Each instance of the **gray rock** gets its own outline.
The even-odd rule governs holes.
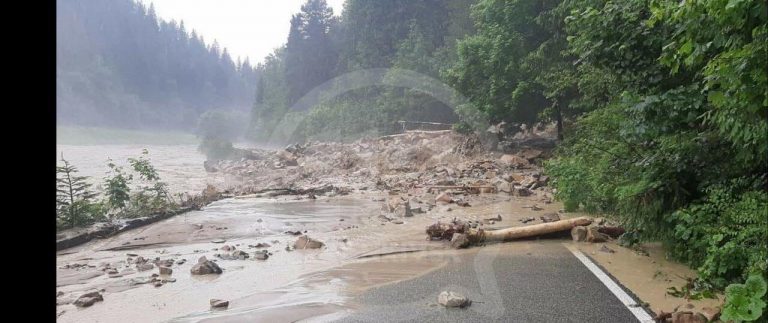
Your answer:
[[[457,307],[462,308],[471,305],[471,301],[467,298],[460,294],[454,292],[448,291],[444,291],[439,294],[438,303],[446,307]]]
[[[158,267],[159,269],[159,274],[162,275],[171,275],[173,271],[171,268],[160,266],[162,267]]]
[[[249,258],[249,256],[247,252],[240,250],[236,250],[230,255],[236,259],[243,260]]]
[[[88,307],[99,301],[103,301],[103,296],[97,291],[93,291],[81,295],[75,300],[73,304],[78,307]]]
[[[323,247],[324,245],[325,244],[317,240],[312,239],[305,235],[301,235],[294,244],[293,247],[295,249],[318,249]]]
[[[258,260],[264,260],[268,259],[269,255],[267,250],[263,250],[261,251],[256,251],[254,254],[254,258]]]
[[[539,218],[545,223],[559,221],[560,219],[559,215],[556,213],[550,213],[542,216]]]
[[[203,255],[198,261],[198,263],[193,266],[190,270],[191,274],[196,275],[217,274],[221,274],[222,270],[216,263],[206,259]]]
[[[211,308],[222,308],[224,309],[228,307],[229,303],[229,301],[222,300],[216,299],[211,299],[210,302]]]

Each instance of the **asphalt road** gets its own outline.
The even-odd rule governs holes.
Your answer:
[[[519,248],[511,244],[501,244],[479,248],[477,252],[463,253],[455,257],[449,265],[417,278],[369,290],[355,299],[361,308],[336,322],[612,322],[635,322],[639,321],[620,300],[561,243],[535,243],[533,248]],[[437,304],[437,297],[442,290],[450,290],[461,293],[474,301],[468,308],[445,308]]]

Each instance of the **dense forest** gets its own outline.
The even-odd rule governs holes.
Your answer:
[[[208,110],[219,109],[247,111],[253,101],[257,78],[256,71],[247,60],[234,59],[214,41],[209,44],[194,31],[188,31],[182,22],[158,20],[153,7],[148,8],[132,0],[56,0],[56,42],[57,124],[69,124],[129,128],[154,128],[194,130],[201,114]]]
[[[323,0],[309,0],[292,19],[288,41],[257,66],[260,80],[252,113],[251,136],[256,139],[271,138],[281,120],[296,118],[300,125],[291,136],[295,139],[341,139],[396,131],[397,119],[454,123],[464,129],[503,121],[521,123],[563,120],[562,140],[555,157],[546,164],[547,172],[554,176],[557,195],[569,211],[609,214],[623,220],[632,231],[622,241],[628,245],[647,239],[666,242],[670,255],[699,269],[700,286],[722,288],[730,282],[742,281],[750,273],[765,273],[768,268],[768,36],[768,7],[763,0],[624,0],[507,0],[451,1],[422,0],[382,1],[348,0],[337,17]],[[470,104],[450,107],[424,93],[406,88],[375,86],[326,97],[308,112],[290,109],[307,92],[333,78],[355,70],[378,67],[413,70],[448,83],[468,99]]]
[[[311,110],[291,108],[309,91],[336,77],[355,71],[374,68],[392,68],[391,72],[378,78],[395,77],[396,69],[411,70],[439,80],[442,71],[456,60],[455,44],[457,40],[474,31],[474,26],[469,15],[471,2],[462,0],[404,0],[382,1],[349,0],[345,2],[343,11],[337,16],[324,0],[310,0],[293,16],[286,44],[278,49],[257,66],[260,81],[252,114],[251,137],[255,139],[268,139],[273,137],[281,121],[299,119],[300,127],[288,136],[296,140],[307,139],[344,139],[366,134],[382,134],[398,130],[396,120],[407,120],[452,123],[459,120],[453,108],[425,93],[406,88],[390,86],[373,86],[345,91],[345,84],[331,84],[330,89],[342,89],[340,96],[322,97]]]

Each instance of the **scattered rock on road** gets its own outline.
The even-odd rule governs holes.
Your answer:
[[[323,247],[324,245],[325,244],[317,240],[310,238],[305,235],[301,235],[296,241],[293,246],[294,249],[318,249]]]
[[[83,294],[76,299],[73,304],[78,307],[88,307],[99,301],[103,301],[103,296],[97,291],[94,291]]]
[[[171,275],[173,271],[171,268],[160,266],[162,267],[158,267],[159,269],[159,274],[162,275]]]
[[[216,263],[209,260],[204,256],[198,260],[198,263],[193,266],[190,271],[192,275],[220,274],[221,274],[222,270]]]
[[[471,301],[467,298],[460,294],[450,291],[444,291],[440,293],[438,299],[438,303],[446,307],[457,307],[462,308],[470,305]]]
[[[222,300],[216,299],[211,299],[210,302],[211,308],[220,308],[225,309],[228,307],[229,303],[229,301]]]

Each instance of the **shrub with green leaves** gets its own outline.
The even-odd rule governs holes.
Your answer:
[[[766,292],[768,289],[765,278],[759,274],[754,274],[749,276],[744,284],[731,284],[725,290],[726,299],[720,319],[726,322],[750,322],[758,320],[762,317],[762,321],[768,321],[763,314],[766,304]]]

